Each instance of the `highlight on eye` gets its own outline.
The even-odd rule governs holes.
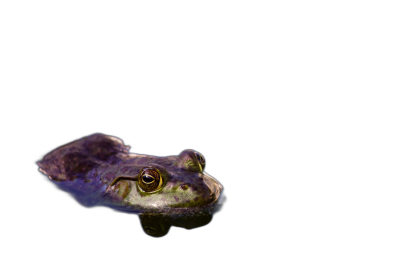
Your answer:
[[[141,189],[146,192],[152,192],[157,190],[161,187],[163,183],[163,179],[160,173],[156,168],[150,167],[146,167],[141,170],[139,176],[138,183]]]

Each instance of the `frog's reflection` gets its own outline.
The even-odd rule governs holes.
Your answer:
[[[212,219],[212,215],[209,213],[203,213],[191,215],[187,215],[173,216],[165,214],[144,213],[139,215],[142,227],[146,234],[155,237],[161,237],[167,234],[171,226],[182,227],[182,228],[191,229],[203,226],[209,223]]]

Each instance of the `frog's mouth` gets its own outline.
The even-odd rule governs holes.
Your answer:
[[[222,204],[223,199],[221,199],[223,187],[215,178],[207,173],[203,172],[198,178],[201,178],[197,185],[202,182],[206,187],[202,193],[196,190],[192,191],[191,187],[184,189],[180,188],[170,191],[174,188],[175,184],[166,185],[163,190],[168,190],[162,194],[143,194],[140,190],[137,184],[138,179],[136,176],[130,177],[116,177],[110,184],[106,191],[115,196],[120,196],[116,199],[117,203],[117,206],[123,210],[127,209],[133,211],[154,210],[161,211],[165,208],[171,213],[180,213],[184,210],[197,210],[213,208],[217,205]]]

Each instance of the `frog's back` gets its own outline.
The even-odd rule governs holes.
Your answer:
[[[55,181],[72,181],[76,179],[84,179],[86,174],[92,169],[100,165],[114,164],[119,159],[116,157],[119,153],[128,154],[129,146],[125,146],[121,140],[115,137],[109,136],[98,133],[74,141],[58,148],[46,154],[42,160],[38,162],[41,171],[49,176],[49,178]]]

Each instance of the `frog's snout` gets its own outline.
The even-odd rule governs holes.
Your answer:
[[[223,187],[215,178],[208,174],[204,172],[203,175],[203,179],[205,183],[208,187],[210,191],[210,196],[209,196],[212,200],[212,202],[214,202],[218,201],[219,198],[223,189]]]

